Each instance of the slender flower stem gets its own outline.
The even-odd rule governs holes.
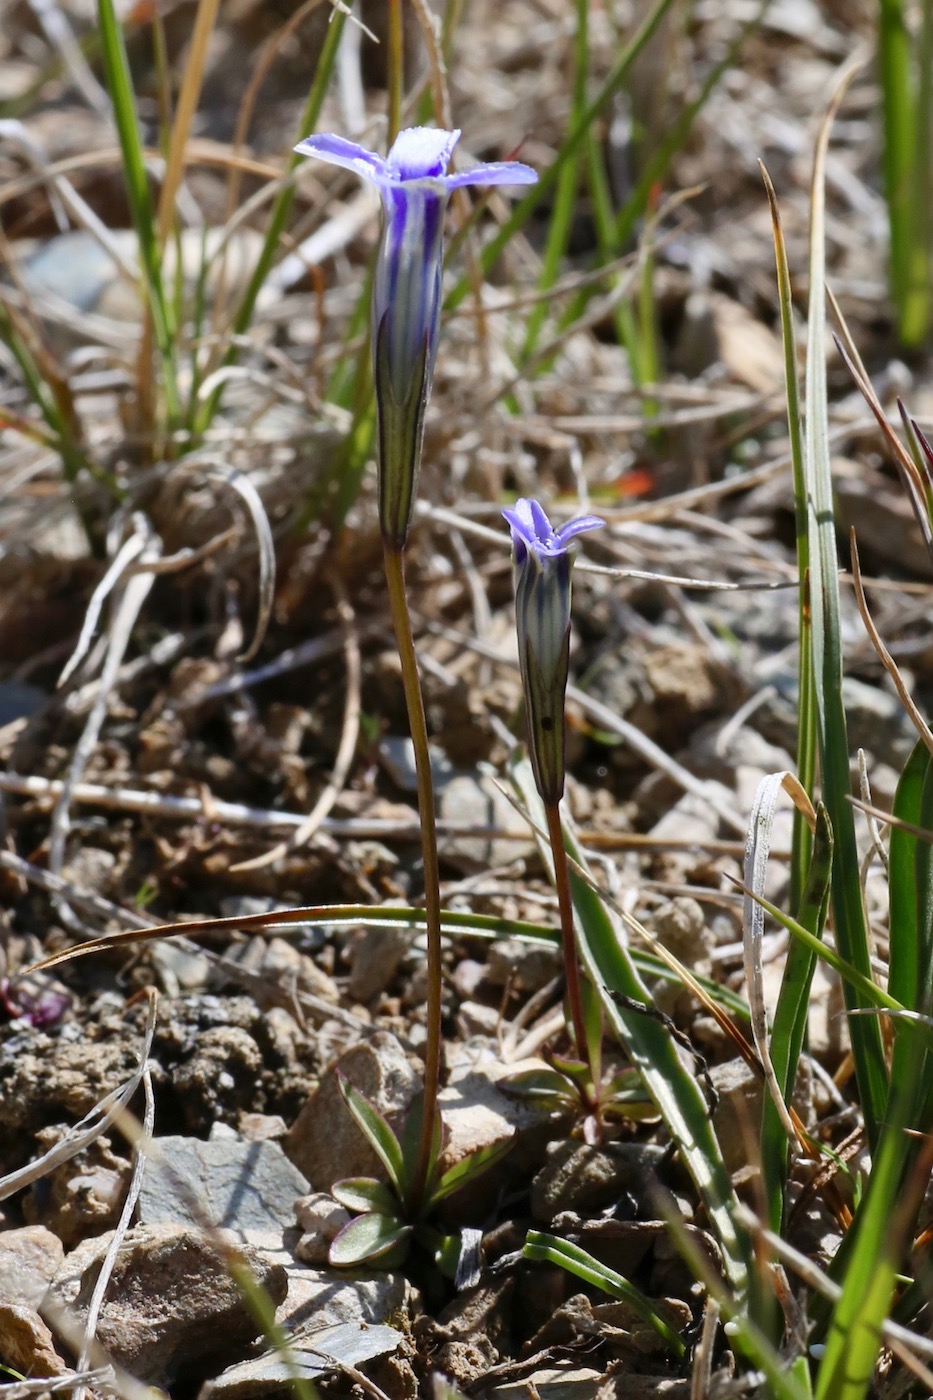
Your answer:
[[[578,1057],[590,1068],[592,1077],[592,1067],[583,1008],[568,865],[558,802],[544,804],[554,867],[555,884],[558,897],[561,928],[562,949],[568,1001],[574,1038]],[[594,1091],[598,1091],[598,1086],[593,1084]],[[597,1107],[591,1103],[589,1107]]]
[[[415,762],[424,872],[428,987],[423,1109],[417,1163],[407,1207],[414,1217],[421,1206],[430,1170],[440,1078],[442,973],[441,968],[441,912],[434,795],[425,712],[405,586],[403,549],[385,541],[384,562],[392,617],[396,636]]]

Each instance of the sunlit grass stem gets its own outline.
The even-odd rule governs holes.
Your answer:
[[[406,1203],[411,1215],[415,1217],[422,1202],[430,1170],[440,1078],[442,973],[441,966],[441,908],[434,794],[426,719],[405,584],[403,548],[387,542],[384,547],[384,562],[392,618],[396,637],[415,763],[424,873],[427,950],[427,1031],[425,1055],[423,1105],[417,1163],[413,1175],[410,1199]]]

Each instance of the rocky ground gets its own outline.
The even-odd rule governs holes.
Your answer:
[[[562,1043],[558,952],[514,938],[451,940],[445,954],[447,1160],[506,1138],[513,1147],[480,1186],[451,1201],[445,1224],[465,1230],[477,1267],[459,1290],[422,1257],[382,1273],[331,1269],[326,1251],[347,1215],[327,1192],[339,1177],[381,1171],[335,1087],[337,1066],[390,1117],[405,1110],[420,1081],[426,983],[422,940],[404,927],[308,922],[285,932],[140,943],[4,988],[0,1010],[0,1352],[12,1399],[89,1381],[92,1392],[247,1400],[293,1383],[230,1272],[238,1248],[294,1346],[295,1365],[327,1395],[417,1396],[439,1374],[471,1396],[669,1397],[723,1393],[729,1361],[717,1357],[710,1389],[696,1392],[627,1307],[520,1253],[529,1227],[571,1237],[641,1286],[689,1343],[699,1335],[703,1296],[660,1220],[650,1182],[666,1186],[701,1249],[714,1250],[690,1182],[652,1116],[623,1123],[612,1142],[588,1147],[566,1122],[510,1097],[501,1080]],[[0,791],[2,799],[0,970],[6,978],[76,939],[160,922],[333,904],[418,904],[421,892],[415,783],[382,579],[370,472],[342,530],[295,524],[327,477],[349,421],[324,400],[375,234],[374,211],[345,186],[336,202],[306,173],[293,242],[324,229],[331,243],[275,275],[260,305],[246,379],[233,384],[212,444],[258,491],[276,536],[278,575],[271,624],[258,657],[239,660],[255,620],[257,559],[249,520],[222,479],[141,466],[123,425],[140,308],[86,232],[57,228],[54,204],[23,173],[56,161],[134,258],[108,116],[56,66],[38,8],[9,4],[0,45],[0,204],[8,285],[35,302],[51,354],[67,369],[96,461],[134,486],[116,529],[131,537],[136,509],[172,567],[152,576],[117,646],[122,601],[109,601],[76,676],[55,689],[104,571],[78,526],[74,492],[46,449],[5,430],[0,459]],[[662,186],[651,287],[663,370],[649,417],[610,318],[619,283],[607,277],[584,325],[541,341],[552,353],[538,373],[516,370],[522,327],[510,302],[535,288],[544,226],[533,226],[498,268],[484,325],[468,302],[445,322],[409,578],[437,773],[445,907],[556,926],[556,906],[530,832],[499,785],[521,713],[503,504],[525,492],[568,514],[587,504],[610,523],[587,541],[576,570],[567,806],[606,886],[695,972],[742,994],[740,868],[749,809],[762,776],[794,767],[796,639],[792,501],[770,223],[755,160],[766,160],[783,206],[796,291],[805,293],[807,190],[813,138],[836,68],[871,30],[871,6],[776,0],[711,95]],[[562,0],[469,5],[449,70],[452,109],[469,155],[548,165],[566,123],[573,17]],[[856,526],[878,625],[922,702],[932,683],[928,561],[864,406],[836,365],[831,425],[841,526]],[[837,126],[829,168],[829,275],[880,393],[900,392],[920,419],[930,410],[926,365],[897,358],[885,290],[885,213],[878,186],[877,90],[870,64],[856,81]],[[751,17],[738,1],[675,10],[601,128],[621,198],[651,148]],[[210,153],[232,149],[247,73],[237,55],[257,55],[291,10],[239,3],[224,14],[210,58],[188,195],[212,226],[225,221],[229,172]],[[875,802],[887,806],[913,735],[844,591],[849,728]],[[759,1087],[684,990],[658,981],[656,999],[693,1046],[730,1169],[753,1200],[755,1168],[746,1139]],[[839,987],[818,976],[800,1110],[814,1133],[839,1147],[858,1123],[848,1098]],[[280,55],[249,128],[242,199],[290,147],[320,31],[314,15]],[[793,1240],[822,1259],[839,1243],[832,1215],[802,1184]],[[594,262],[593,218],[581,201],[559,308]],[[156,103],[148,28],[135,14],[130,45],[151,140]],[[593,82],[611,66],[615,7],[592,6]],[[15,363],[0,360],[0,411],[11,420],[29,411]],[[165,15],[169,60],[180,70],[194,11],[179,3]],[[364,110],[383,110],[379,62],[364,43]],[[775,828],[772,895],[781,902],[790,814]],[[347,78],[320,125],[345,130],[355,91]],[[785,942],[766,939],[766,985],[774,990]],[[884,890],[875,867],[868,875],[869,909],[881,919]],[[104,497],[78,485],[79,501],[106,524]],[[77,0],[62,9],[79,36],[91,21]],[[102,1301],[94,1286],[111,1245],[112,1281]]]

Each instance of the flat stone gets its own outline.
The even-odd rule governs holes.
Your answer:
[[[513,1152],[523,1140],[539,1136],[542,1131],[548,1131],[551,1114],[500,1087],[499,1081],[528,1070],[547,1068],[543,1061],[531,1059],[506,1065],[498,1061],[482,1061],[454,1069],[439,1097],[447,1137],[441,1165],[445,1170],[476,1151],[513,1138]],[[489,1190],[489,1177],[483,1176],[483,1191]]]
[[[141,1381],[163,1386],[180,1376],[187,1379],[208,1374],[212,1364],[222,1363],[246,1348],[261,1331],[225,1263],[199,1231],[175,1224],[138,1226],[128,1232],[118,1252],[97,1328],[97,1337],[116,1362]],[[42,1305],[42,1314],[53,1329],[71,1336],[76,1319],[82,1327],[102,1262],[113,1233],[87,1241],[67,1256]],[[288,1287],[285,1269],[251,1247],[237,1244],[237,1249],[255,1279],[276,1306],[284,1300]]]
[[[37,1307],[60,1268],[64,1257],[64,1248],[60,1239],[44,1226],[37,1225],[0,1232],[0,1298],[28,1307]]]
[[[180,1136],[156,1137],[139,1196],[138,1217],[140,1225],[203,1225],[205,1219],[236,1234],[241,1241],[257,1243],[270,1233],[280,1233],[294,1224],[294,1200],[308,1194],[309,1184],[276,1142],[261,1139],[249,1141],[237,1137],[203,1140]]]
[[[329,1190],[334,1182],[346,1177],[372,1176],[386,1180],[385,1169],[347,1109],[338,1085],[337,1072],[341,1073],[382,1113],[389,1116],[403,1113],[421,1086],[419,1078],[397,1039],[384,1030],[344,1052],[326,1072],[318,1087],[306,1102],[283,1144],[290,1159],[308,1179],[316,1190]]]
[[[321,1328],[305,1336],[303,1345],[290,1346],[287,1359],[273,1353],[229,1367],[218,1377],[202,1386],[198,1400],[246,1400],[255,1395],[292,1390],[296,1373],[308,1381],[339,1371],[343,1366],[357,1367],[377,1357],[388,1355],[399,1347],[404,1340],[401,1333],[390,1327],[345,1323]]]
[[[276,1313],[276,1321],[297,1338],[303,1336],[306,1330],[346,1323],[379,1324],[394,1316],[403,1308],[407,1294],[407,1282],[401,1273],[319,1269],[293,1264],[287,1267],[288,1294]]]

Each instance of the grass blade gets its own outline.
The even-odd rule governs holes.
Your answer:
[[[163,368],[165,401],[169,425],[176,425],[180,420],[180,403],[176,379],[174,344],[175,328],[164,292],[160,251],[150,197],[142,143],[137,119],[135,99],[122,29],[116,15],[113,0],[98,0],[97,7],[102,53],[121,152],[123,174],[133,223],[139,242],[140,256],[154,333]]]
[[[522,1255],[527,1259],[557,1264],[585,1282],[624,1302],[660,1336],[674,1356],[681,1358],[685,1351],[684,1343],[658,1313],[651,1300],[615,1270],[604,1264],[579,1246],[547,1233],[531,1230],[528,1234]]]
[[[571,883],[581,961],[594,986],[603,991],[605,1017],[621,1041],[632,1064],[638,1069],[697,1187],[722,1248],[724,1270],[731,1288],[744,1295],[748,1273],[745,1238],[733,1221],[734,1192],[710,1118],[708,1106],[695,1077],[685,1067],[666,1026],[650,1015],[653,1005],[649,992],[642,982],[617,927],[596,892],[571,869]],[[538,833],[545,828],[545,815],[527,758],[513,762],[510,775]],[[585,858],[571,832],[564,830],[568,854],[585,870]],[[647,1008],[646,1012],[618,1005],[611,994],[616,993]],[[539,836],[542,856],[549,864],[550,850]]]
[[[810,571],[804,436],[799,389],[797,340],[794,323],[791,279],[777,198],[767,171],[762,163],[761,169],[771,212],[785,367],[785,389],[794,492],[796,552],[799,579],[798,628],[799,651],[798,664],[797,775],[807,793],[813,796],[816,766],[817,732],[809,592]],[[801,812],[795,808],[793,830],[791,869],[791,908],[798,908],[807,876],[811,846],[810,829]]]
[[[810,290],[806,388],[806,422],[805,455],[811,595],[813,668],[824,800],[836,842],[833,876],[833,905],[837,942],[842,959],[870,979],[869,942],[861,888],[853,809],[849,801],[851,788],[846,717],[842,693],[842,661],[837,558],[829,448],[826,367],[824,207],[825,162],[832,121],[860,61],[844,69],[820,131],[815,157],[811,189]],[[849,1027],[860,1099],[870,1146],[876,1147],[887,1095],[887,1073],[880,1026],[876,1017],[849,1016]],[[867,1003],[849,981],[845,988],[847,1008],[852,1011]]]

